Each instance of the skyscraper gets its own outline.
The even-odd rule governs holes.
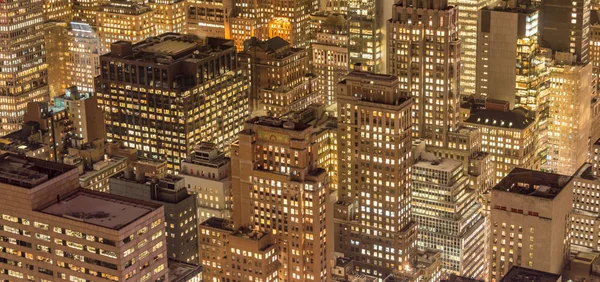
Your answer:
[[[376,73],[384,71],[382,58],[384,50],[383,34],[384,24],[382,15],[383,11],[383,1],[372,1],[348,0],[348,12],[349,42],[348,44],[350,65],[360,64],[362,70]]]
[[[314,31],[315,42],[311,44],[312,54],[312,62],[315,74],[318,78],[318,82],[321,89],[324,102],[328,105],[336,103],[335,93],[337,83],[342,80],[348,72],[349,63],[348,50],[348,36],[347,19],[344,15],[338,14],[320,12],[311,15],[313,26],[316,27]]]
[[[155,27],[155,34],[172,33],[183,33],[187,29],[186,15],[187,11],[186,2],[182,0],[150,0],[147,5],[154,11],[154,17],[151,22]]]
[[[477,48],[478,11],[483,8],[494,4],[497,0],[478,0],[474,1],[466,0],[448,0],[449,5],[458,7],[460,11],[458,18],[458,24],[459,38],[461,42],[461,62],[462,64],[460,70],[460,93],[464,96],[470,96],[476,94],[476,84]]]
[[[231,26],[229,20],[233,12],[234,6],[234,0],[189,0],[187,3],[187,25],[186,27],[187,33],[197,35],[203,38],[207,37],[226,38],[231,38]]]
[[[491,247],[490,274],[488,281],[499,281],[509,270],[513,266],[522,266],[533,269],[557,274],[561,272],[568,257],[569,247],[569,237],[568,233],[570,208],[573,195],[573,190],[570,183],[572,177],[524,169],[515,168],[501,181],[493,189],[491,195],[490,232],[488,243]]]
[[[257,117],[248,121],[245,128],[239,135],[239,139],[231,148],[233,204],[233,222],[236,229],[251,226],[256,232],[272,234],[279,246],[277,257],[281,265],[279,272],[279,281],[322,281],[326,279],[327,272],[326,263],[326,219],[329,188],[327,170],[318,167],[319,143],[315,142],[317,130],[311,125],[299,122],[285,121],[279,118]]]
[[[576,55],[577,62],[585,63],[589,62],[590,34],[590,14],[592,6],[592,0],[575,0],[571,1],[549,0],[541,0],[540,11],[540,30],[541,40],[550,48],[554,51],[570,53]]]
[[[418,243],[420,248],[440,249],[444,271],[469,277],[483,277],[485,265],[484,249],[485,239],[484,235],[485,221],[480,212],[481,207],[477,201],[476,192],[468,187],[468,177],[464,174],[463,163],[457,160],[432,158],[419,158],[412,171],[412,196],[411,209],[418,228]]]
[[[411,106],[413,101],[409,93],[401,92],[399,86],[400,82],[396,76],[375,74],[360,71],[361,66],[356,66],[355,70],[348,75],[346,79],[339,83],[337,95],[338,107],[338,158],[339,170],[338,201],[335,206],[334,250],[356,260],[358,269],[363,273],[383,278],[395,271],[404,269],[416,256],[416,226],[412,220],[410,207],[411,197],[411,168],[413,161],[411,154]]]
[[[447,147],[448,143],[447,138],[448,133],[456,131],[458,127],[460,103],[459,90],[460,52],[461,45],[458,39],[458,19],[457,8],[448,6],[447,0],[431,0],[427,1],[403,0],[396,3],[393,8],[392,18],[388,23],[388,42],[387,47],[388,73],[399,77],[401,91],[415,98],[412,113],[412,130],[413,138],[423,138],[427,144],[437,147]]]
[[[98,34],[102,42],[102,53],[107,53],[111,51],[111,43],[119,41],[128,41],[135,43],[142,41],[151,36],[156,36],[156,26],[154,21],[154,11],[148,6],[131,1],[125,0],[117,0],[101,6],[100,10],[97,12],[96,25],[98,28]]]
[[[43,11],[43,1],[29,1],[7,2],[0,3],[0,10],[5,11],[7,17],[5,22],[1,23],[0,35],[3,39],[0,54],[4,61],[3,66],[0,70],[0,135],[5,135],[20,128],[27,103],[32,101],[49,102],[49,96],[46,57],[46,51],[44,46]]]
[[[555,56],[556,65],[551,68],[550,77],[549,98],[548,151],[547,159],[544,168],[555,173],[566,175],[571,175],[588,159],[588,150],[584,149],[588,146],[591,127],[591,120],[590,103],[594,89],[592,83],[592,65],[588,63],[584,65],[577,65],[573,54],[557,52]]]
[[[100,105],[107,115],[107,140],[123,141],[125,146],[138,149],[142,157],[167,160],[169,171],[179,170],[180,164],[192,150],[197,143],[204,141],[215,143],[219,149],[226,149],[243,127],[243,123],[248,116],[247,105],[247,80],[242,76],[233,44],[230,40],[209,38],[204,46],[193,36],[165,34],[156,38],[152,38],[134,45],[130,42],[121,41],[113,43],[111,53],[101,56],[101,75],[97,78],[96,93]]]
[[[101,46],[100,39],[95,30],[91,25],[80,22],[71,22],[69,27],[67,40],[68,48],[67,73],[67,81],[70,86],[76,86],[81,92],[94,92],[94,78],[100,74],[100,62],[99,58],[101,54]]]

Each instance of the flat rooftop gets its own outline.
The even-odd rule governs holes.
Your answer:
[[[526,116],[526,113],[522,110],[502,111],[486,109],[482,109],[471,113],[471,115],[467,118],[466,122],[469,123],[498,127],[520,129],[524,129],[532,125],[535,120]]]
[[[126,198],[103,193],[95,193],[81,189],[75,193],[41,210],[41,212],[61,217],[79,221],[111,229],[118,230],[161,206],[147,203],[135,202]]]
[[[181,41],[173,40],[169,40],[167,41],[163,41],[151,46],[146,47],[143,49],[145,52],[158,53],[162,54],[171,55],[175,54],[191,49],[196,48],[197,44],[192,42]]]
[[[283,119],[268,117],[254,117],[246,122],[250,124],[255,124],[265,126],[276,128],[280,128],[288,130],[298,131],[302,131],[310,127],[310,125],[302,123],[283,120]]]
[[[198,265],[191,264],[177,260],[169,259],[168,264],[169,271],[168,272],[169,282],[187,282],[189,278],[190,278],[199,274],[202,272],[202,266]]]
[[[499,282],[555,282],[560,281],[561,275],[540,271],[526,268],[518,266],[513,266],[505,275]]]
[[[444,282],[483,282],[483,280],[474,279],[461,276],[453,275],[451,275],[448,279],[444,280],[441,281]]]
[[[228,231],[233,231],[231,228],[231,223],[229,220],[221,218],[213,217],[211,217],[204,221],[205,222],[200,223],[201,226],[205,226],[217,229],[220,229]]]
[[[0,183],[3,183],[29,189],[37,186],[64,173],[77,168],[71,166],[33,158],[20,156],[14,154],[7,153],[0,155]]]
[[[536,197],[551,199],[555,198],[572,178],[572,176],[568,176],[519,168],[514,168],[511,172],[500,181],[492,190],[496,190]]]
[[[447,159],[443,158],[444,159],[432,160],[434,161],[422,160],[418,161],[414,166],[414,167],[433,170],[448,172],[452,172],[453,171],[457,168],[462,166],[463,162],[451,159]]]

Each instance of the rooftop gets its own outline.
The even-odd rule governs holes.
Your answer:
[[[169,273],[168,271],[169,282],[184,282],[191,281],[187,279],[189,279],[201,273],[202,273],[202,267],[199,265],[192,264],[172,259],[168,259],[168,263]]]
[[[200,223],[201,226],[205,226],[217,229],[220,229],[229,231],[233,231],[233,229],[231,229],[231,223],[229,220],[221,218],[213,217],[211,217],[204,221],[205,222]]]
[[[111,229],[118,230],[152,211],[157,209],[160,205],[149,204],[131,200],[126,198],[103,193],[93,193],[87,190],[80,189],[75,193],[41,210],[41,212],[61,217],[79,221]]]
[[[196,47],[196,43],[183,41],[169,40],[167,41],[163,41],[153,45],[145,47],[143,50],[147,52],[164,54],[171,55],[179,53],[192,48]]]
[[[448,279],[444,280],[441,281],[444,282],[483,282],[483,280],[479,280],[465,277],[461,276],[459,276],[452,274]]]
[[[505,275],[499,282],[555,282],[560,281],[561,275],[530,269],[518,266],[513,266]]]
[[[591,164],[589,163],[585,163],[575,172],[574,176],[582,178],[588,180],[594,180],[598,179],[593,175],[593,168]]]
[[[499,127],[520,129],[524,129],[528,127],[533,124],[535,120],[526,116],[526,112],[520,109],[516,109],[511,111],[501,111],[495,110],[483,109],[471,113],[470,117],[465,121],[468,123],[484,125],[489,126]]]
[[[37,186],[64,173],[77,168],[72,166],[46,161],[34,158],[24,157],[8,153],[0,155],[0,183],[3,183],[29,189]]]
[[[427,169],[447,172],[451,172],[455,170],[457,168],[462,166],[463,162],[451,159],[446,159],[442,158],[444,159],[432,160],[434,161],[424,160],[420,160],[413,166],[415,167]]]
[[[247,123],[255,124],[269,127],[287,129],[287,130],[302,131],[310,127],[310,125],[302,123],[289,121],[284,120],[279,118],[265,117],[256,117],[247,121]]]
[[[493,190],[503,191],[535,197],[554,199],[572,178],[572,176],[568,176],[519,168],[515,168],[495,186]]]

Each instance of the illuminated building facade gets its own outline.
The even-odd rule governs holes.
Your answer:
[[[494,168],[495,174],[493,183],[497,183],[509,173],[513,168],[518,167],[535,170],[540,169],[540,163],[538,158],[536,158],[536,152],[538,141],[538,137],[535,128],[535,119],[528,113],[522,109],[518,109],[510,111],[507,109],[501,110],[493,109],[489,108],[473,112],[469,118],[464,122],[465,127],[477,128],[481,133],[481,147],[482,151],[490,154],[491,161],[495,167]]]
[[[592,0],[575,0],[566,2],[558,0],[542,0],[539,7],[540,13],[540,32],[541,40],[550,48],[554,51],[570,53],[575,55],[577,62],[587,64],[590,60],[589,54],[590,36],[590,14],[592,6]]]
[[[0,4],[0,10],[5,11],[7,17],[0,30],[0,36],[5,39],[2,44],[0,55],[3,59],[3,66],[0,71],[0,136],[18,130],[21,126],[27,103],[35,101],[42,102],[49,102],[49,94],[46,58],[46,51],[44,45],[44,26],[43,1],[4,2]]]
[[[411,217],[411,167],[413,163],[411,138],[411,108],[413,100],[408,93],[401,92],[397,76],[375,74],[361,71],[361,66],[356,66],[346,79],[339,83],[337,95],[338,105],[338,201],[334,206],[334,251],[356,260],[356,269],[363,274],[383,278],[395,271],[401,271],[410,265],[416,257],[417,246],[416,244],[417,228]]]
[[[477,196],[475,191],[469,188],[469,177],[464,174],[463,163],[457,160],[432,158],[421,158],[413,165],[412,174],[412,195],[411,210],[418,227],[418,247],[440,250],[444,270],[451,273],[463,275],[469,277],[482,277],[485,265],[484,254],[484,219],[480,212],[481,207],[477,201]]]
[[[187,14],[186,2],[182,0],[150,0],[147,5],[151,8],[154,14],[154,18],[152,20],[152,24],[155,25],[155,34],[172,33],[184,33],[186,30],[186,12]],[[128,39],[119,39],[122,40],[130,40]]]
[[[72,17],[72,12],[73,0],[43,0],[44,21],[51,21],[49,20],[59,21],[67,23],[67,22],[71,21]]]
[[[68,45],[67,74],[67,80],[70,86],[76,86],[81,92],[94,92],[94,80],[96,76],[100,75],[100,62],[99,58],[101,53],[101,44],[100,39],[96,33],[94,28],[88,24],[79,22],[71,22],[68,31]]]
[[[167,278],[167,248],[165,240],[164,209],[160,205],[78,188],[78,170],[71,166],[6,154],[0,156],[0,172],[3,176],[0,182],[0,188],[5,196],[0,201],[1,222],[3,229],[0,233],[5,243],[0,248],[0,259],[6,263],[0,264],[0,275],[4,280],[19,281],[123,281],[127,280],[162,281]]]
[[[600,205],[595,202],[595,196],[600,188],[600,176],[598,173],[598,157],[600,144],[596,143],[593,150],[593,159],[592,163],[585,163],[574,173],[572,182],[573,192],[572,213],[570,219],[570,242],[572,247],[586,249],[584,250],[595,251],[600,250],[600,244],[597,239],[600,234]]]
[[[317,84],[317,78],[309,73],[309,50],[305,48],[294,48],[287,42],[278,36],[262,42],[256,38],[252,38],[244,43],[244,51],[238,54],[240,67],[250,79],[250,109],[253,116],[264,115],[279,116],[290,111],[302,110],[312,103],[321,101],[321,92]]]
[[[187,33],[197,35],[203,38],[207,37],[228,38],[231,34],[229,19],[231,17],[234,7],[234,0],[189,0],[187,3]]]
[[[460,10],[458,18],[458,36],[461,42],[461,57],[460,80],[460,94],[464,96],[471,96],[476,94],[476,77],[477,55],[477,34],[478,24],[477,20],[478,16],[478,11],[483,8],[495,4],[497,0],[479,0],[475,1],[465,0],[449,0],[448,2],[450,6],[458,6]]]
[[[387,45],[388,73],[399,77],[401,91],[415,98],[412,113],[412,130],[413,138],[424,139],[428,145],[439,147],[447,147],[448,143],[447,134],[458,129],[460,104],[459,89],[460,57],[461,46],[458,37],[458,16],[456,8],[448,6],[446,0],[439,0],[419,2],[412,0],[403,0],[396,3],[393,7],[392,19],[388,23],[388,41]]]
[[[73,18],[80,22],[88,24],[92,26],[96,27],[97,15],[100,9],[102,2],[95,0],[73,0],[73,4],[72,8]]]
[[[590,37],[589,50],[588,54],[589,56],[589,60],[593,67],[592,72],[595,87],[599,87],[598,82],[600,74],[600,16],[598,10],[593,10],[590,14]]]
[[[479,24],[477,44],[477,94],[490,98],[510,102],[510,108],[523,107],[532,111],[543,111],[543,105],[548,79],[544,56],[540,52],[538,44],[538,11],[532,8],[497,7],[481,9],[479,13],[481,19]]]
[[[181,163],[199,142],[208,142],[215,143],[219,149],[227,149],[242,128],[248,115],[247,104],[248,81],[243,77],[232,42],[228,40],[211,38],[203,45],[198,42],[196,38],[183,35],[166,34],[135,44],[123,41],[113,43],[111,53],[101,56],[101,76],[97,78],[96,91],[100,104],[106,114],[107,140],[122,141],[126,147],[136,148],[144,158],[168,160],[168,168],[171,172],[179,170]]]
[[[592,64],[576,65],[574,56],[570,53],[556,53],[555,57],[556,65],[552,67],[550,75],[549,105],[548,142],[548,150],[547,159],[543,168],[556,173],[566,175],[571,175],[588,159],[588,150],[582,148],[587,148],[590,135],[591,123],[590,100],[595,92],[592,83]],[[562,60],[563,55],[566,60]]]
[[[233,204],[233,222],[236,227],[252,226],[256,232],[272,234],[278,245],[276,254],[280,264],[279,281],[324,281],[327,275],[326,258],[326,224],[327,202],[329,195],[328,175],[326,170],[318,167],[319,143],[315,141],[317,131],[312,125],[268,117],[257,117],[248,121],[245,128],[239,135],[239,141],[233,144],[231,148]]]
[[[385,69],[383,60],[384,36],[383,32],[384,28],[384,24],[382,15],[383,1],[375,1],[347,0],[348,8],[347,12],[349,29],[348,33],[349,39],[348,43],[349,59],[350,65],[360,64],[363,71],[367,71],[377,73],[383,72]]]
[[[60,21],[48,21],[44,23],[45,34],[44,37],[45,47],[46,53],[52,55],[47,57],[48,87],[50,99],[63,94],[65,89],[70,86],[67,79],[68,68],[67,65],[69,57],[68,52],[68,44],[67,23]]]
[[[149,37],[156,35],[156,24],[154,20],[154,12],[147,6],[129,1],[113,1],[108,4],[103,5],[97,13],[97,21],[98,35],[101,40],[102,49],[103,53],[107,53],[111,51],[111,43],[119,41],[128,41],[135,43],[142,41]]]
[[[518,168],[515,168],[500,182],[493,189],[491,194],[490,233],[488,243],[491,247],[491,258],[489,262],[490,274],[488,281],[506,281],[500,279],[514,266],[520,266],[536,270],[560,274],[568,258],[569,250],[569,234],[568,236],[570,207],[573,195],[573,190],[570,182],[573,177]]]
[[[231,166],[230,159],[217,149],[214,143],[202,143],[195,146],[194,150],[182,163],[181,171],[179,175],[185,179],[187,187],[189,193],[197,197],[197,216],[200,223],[214,217],[230,220],[232,209],[231,186]]]
[[[345,16],[340,14],[324,13],[316,13],[311,15],[312,22],[315,27],[314,33],[315,41],[311,44],[312,54],[312,63],[314,72],[318,77],[318,84],[321,89],[324,103],[330,105],[336,103],[336,99],[335,92],[337,83],[347,75],[349,64],[348,47],[347,20]]]

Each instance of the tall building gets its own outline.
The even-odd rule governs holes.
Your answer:
[[[234,0],[189,0],[187,3],[187,25],[186,27],[187,33],[196,35],[202,38],[210,37],[223,38],[231,38],[231,27],[229,21],[234,8]]]
[[[347,0],[347,6],[348,24],[349,30],[348,34],[349,38],[348,44],[349,60],[350,65],[361,64],[361,71],[367,71],[377,73],[383,72],[385,70],[383,58],[384,54],[384,26],[383,9],[389,7],[383,7],[385,1],[373,1]]]
[[[410,207],[411,197],[411,168],[413,161],[411,154],[411,108],[413,100],[408,93],[401,92],[398,78],[390,75],[382,75],[359,71],[362,67],[358,66],[338,86],[337,98],[338,102],[338,194],[338,201],[335,206],[334,250],[356,260],[357,267],[364,274],[384,278],[395,270],[403,270],[416,256],[416,226],[412,220]]]
[[[497,183],[505,177],[513,168],[518,167],[535,170],[540,168],[539,160],[536,156],[536,151],[538,144],[535,127],[535,121],[531,115],[522,109],[508,111],[508,105],[503,109],[488,108],[473,112],[464,124],[466,127],[479,129],[481,133],[481,150],[490,154],[490,158],[495,172],[493,184]]]
[[[95,30],[91,25],[81,22],[71,22],[69,27],[67,40],[68,48],[67,71],[67,80],[68,86],[75,86],[81,91],[94,93],[94,80],[96,76],[100,75],[100,62],[99,58],[101,54],[101,41]]]
[[[54,21],[69,22],[72,18],[72,12],[73,0],[44,0],[43,3],[44,21]]]
[[[236,228],[252,227],[256,232],[272,234],[278,245],[276,254],[282,266],[278,273],[280,281],[324,281],[327,275],[326,258],[326,218],[329,189],[327,170],[318,167],[319,144],[315,141],[316,131],[312,125],[266,117],[257,117],[248,121],[245,128],[239,135],[239,141],[233,144],[231,149],[233,204],[233,223]]]
[[[188,194],[185,184],[185,180],[181,177],[173,175],[167,175],[163,177],[152,179],[146,178],[143,171],[137,170],[134,172],[132,168],[128,168],[122,173],[120,173],[110,179],[110,193],[112,194],[144,201],[152,202],[163,206],[165,215],[165,233],[167,248],[167,255],[169,259],[174,259],[190,263],[198,263],[198,225],[196,213],[196,204],[195,197]]]
[[[70,86],[67,79],[68,67],[67,65],[69,57],[68,52],[68,46],[67,23],[62,21],[53,21],[44,22],[44,26],[45,32],[44,36],[45,52],[51,56],[47,56],[48,87],[50,99],[63,94],[65,89]]]
[[[418,227],[418,244],[420,248],[425,248],[441,250],[441,258],[444,270],[451,273],[463,275],[469,277],[483,277],[485,265],[484,249],[485,239],[484,235],[485,221],[480,212],[481,207],[477,201],[476,191],[469,188],[468,177],[464,174],[463,163],[457,160],[432,158],[419,158],[412,168],[412,193],[411,210]]]
[[[549,101],[548,146],[548,153],[544,168],[555,173],[566,175],[571,175],[588,159],[588,150],[582,148],[588,147],[591,125],[590,103],[594,89],[592,82],[592,64],[579,65],[575,64],[574,56],[570,53],[556,53],[555,57],[556,65],[552,67],[550,75]],[[560,56],[565,56],[564,61]]]
[[[164,233],[164,210],[160,205],[78,188],[78,170],[71,166],[8,154],[0,155],[0,188],[5,196],[0,199],[0,210],[3,229],[0,234],[5,242],[0,248],[0,258],[7,263],[0,265],[0,275],[4,280],[19,281],[98,281],[107,280],[116,281],[133,280],[162,281],[167,278],[167,249]]]
[[[234,6],[232,14],[229,20],[230,28],[229,34],[226,33],[226,38],[233,40],[238,52],[240,52],[244,50],[245,41],[255,36],[259,40],[265,41],[269,39],[268,32],[268,22],[272,13],[272,7],[269,5],[271,1],[264,1],[244,0],[242,1],[234,1]]]
[[[0,70],[0,136],[18,130],[21,126],[26,107],[29,102],[49,102],[49,94],[46,58],[46,51],[44,45],[44,26],[43,1],[19,1],[17,2],[6,2],[0,3],[0,10],[5,11],[7,17],[0,30],[0,35],[3,39],[0,55],[3,59],[3,66]]]
[[[323,98],[323,102],[329,105],[336,103],[336,99],[335,92],[337,83],[343,79],[347,74],[349,65],[348,48],[348,35],[347,20],[345,15],[329,13],[319,12],[311,15],[312,22],[315,27],[314,34],[315,41],[311,44],[312,54],[312,64],[315,75],[317,75],[319,87],[321,88]]]
[[[567,2],[558,0],[541,0],[540,11],[540,31],[541,39],[545,45],[555,51],[575,54],[577,62],[586,63],[590,61],[589,53],[590,43],[590,14],[592,7],[592,0],[576,0]]]
[[[150,0],[147,5],[154,11],[154,18],[150,21],[155,27],[155,34],[172,33],[184,33],[186,30],[186,12],[187,14],[186,2],[182,0]]]
[[[589,61],[592,65],[592,71],[594,84],[597,88],[600,87],[598,84],[600,73],[600,16],[598,10],[592,10],[590,13],[590,39],[588,57],[589,55]]]
[[[107,140],[122,141],[125,146],[137,149],[142,157],[167,160],[169,171],[178,171],[183,160],[190,154],[197,143],[205,141],[217,144],[219,149],[227,149],[242,128],[244,122],[248,115],[247,106],[248,83],[242,74],[232,42],[228,40],[209,38],[204,46],[195,37],[165,33],[157,38],[152,38],[137,44],[121,41],[112,44],[111,53],[101,56],[101,75],[97,78],[96,89],[99,104],[106,113]]]
[[[569,235],[568,235],[570,207],[574,191],[570,185],[571,177],[567,176],[524,169],[515,168],[501,181],[493,189],[491,194],[490,231],[489,243],[491,247],[490,274],[488,281],[506,281],[500,279],[514,266],[520,266],[556,274],[560,274],[568,258],[569,248]]]
[[[517,7],[500,7],[481,9],[479,13],[480,17],[477,42],[477,94],[488,98],[506,101],[510,102],[510,108],[523,107],[531,111],[542,112],[546,111],[545,99],[548,77],[548,69],[545,65],[547,61],[539,49],[538,11],[530,7],[521,8]]]
[[[156,35],[156,30],[157,26],[154,20],[154,11],[148,6],[131,1],[125,0],[117,0],[101,6],[97,14],[96,24],[102,47],[102,53],[107,53],[111,51],[111,43],[119,41],[128,41],[135,43],[142,41],[149,37]]]
[[[195,147],[193,152],[182,162],[181,170],[179,176],[183,177],[187,186],[188,192],[197,197],[197,217],[200,224],[212,217],[220,218],[230,220],[232,211],[231,184],[231,166],[230,159],[217,149],[214,143],[201,143]]]
[[[250,80],[250,111],[253,116],[267,115],[279,116],[290,111],[302,110],[311,104],[321,101],[321,92],[317,84],[317,78],[309,73],[309,50],[305,48],[293,48],[291,44],[279,37],[275,37],[265,41],[261,41],[256,38],[252,38],[244,43],[244,51],[238,54],[240,68]]]
[[[96,21],[97,15],[103,2],[95,0],[73,0],[72,12],[73,14],[73,19],[79,22],[88,24],[92,26],[96,27]]]
[[[572,185],[573,190],[572,209],[572,213],[570,219],[570,241],[572,250],[582,248],[585,250],[595,251],[600,250],[600,244],[597,239],[600,234],[600,210],[599,212],[600,205],[594,200],[592,200],[600,187],[600,176],[598,173],[598,144],[596,144],[593,156],[595,157],[592,163],[584,163],[573,176]]]
[[[460,12],[458,16],[458,37],[461,42],[461,53],[460,82],[460,94],[464,96],[471,96],[476,94],[476,77],[477,55],[478,17],[478,13],[480,9],[494,5],[498,1],[494,0],[479,0],[475,1],[463,0],[449,0],[448,4],[459,8]]]
[[[425,140],[427,144],[437,147],[448,147],[447,134],[458,130],[460,104],[459,89],[460,55],[460,43],[458,39],[458,20],[456,8],[448,6],[446,0],[439,0],[419,2],[411,0],[401,0],[394,5],[392,18],[388,23],[388,42],[387,47],[388,73],[399,77],[401,91],[413,97],[415,101],[412,114],[412,127],[413,138],[420,138]]]

